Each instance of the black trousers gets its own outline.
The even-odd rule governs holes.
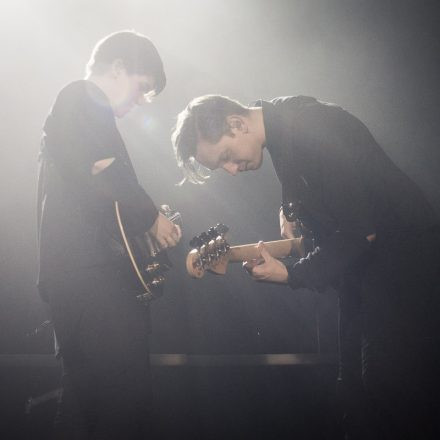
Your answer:
[[[434,440],[440,438],[440,336],[439,328],[440,304],[440,226],[420,232],[393,234],[372,250],[369,261],[362,261],[357,270],[347,276],[340,290],[341,385],[346,413],[346,439],[401,440],[419,438]]]
[[[63,375],[62,380],[63,392],[54,426],[54,439],[143,439],[149,437],[149,425],[151,421],[151,384],[148,349],[149,313],[148,309],[124,289],[122,280],[117,270],[93,268],[44,283],[44,294],[50,305],[56,335],[63,364]]]

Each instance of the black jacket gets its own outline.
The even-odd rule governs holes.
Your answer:
[[[96,85],[88,81],[80,80],[67,85],[59,94],[45,123],[40,159],[38,202],[38,228],[40,265],[39,272],[39,283],[43,285],[46,280],[58,279],[90,267],[112,264],[115,257],[110,248],[110,236],[116,228],[114,202],[118,200],[133,232],[147,231],[157,218],[157,210],[152,200],[139,184],[122,139],[116,125],[114,114],[106,97]],[[109,167],[95,176],[91,175],[94,162],[111,157],[116,158]]]
[[[321,288],[338,281],[347,269],[370,251],[371,246],[365,237],[376,233],[375,248],[381,248],[391,241],[390,237],[426,230],[437,222],[434,212],[418,188],[402,171],[398,169],[380,147],[364,124],[345,110],[335,105],[321,102],[311,97],[300,96],[277,98],[269,102],[262,102],[267,146],[283,189],[283,200],[294,203],[296,217],[309,229],[313,231],[319,249],[289,269],[289,284],[294,288],[298,287]]]

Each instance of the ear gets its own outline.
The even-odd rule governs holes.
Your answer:
[[[241,133],[248,133],[248,126],[247,121],[243,116],[239,115],[229,115],[231,116],[227,116],[226,121],[232,133],[232,134]]]
[[[123,60],[121,59],[116,59],[112,62],[111,67],[111,71],[113,76],[115,77],[119,77],[122,73],[126,71]]]

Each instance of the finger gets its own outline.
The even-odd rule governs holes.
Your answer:
[[[244,262],[243,265],[244,266],[246,266],[246,268],[251,269],[256,266],[261,264],[265,261],[261,258],[255,258],[257,259],[252,259]]]
[[[170,235],[165,237],[165,240],[169,248],[170,247],[174,247],[177,243],[177,242],[172,235]]]
[[[266,261],[272,258],[271,256],[267,250],[263,241],[260,241],[258,244],[258,250],[263,260]]]
[[[294,237],[293,231],[289,228],[283,228],[281,232],[281,237],[287,239],[295,238]]]
[[[253,266],[249,264],[251,263],[249,262],[243,262],[242,266],[245,271],[250,275],[252,276]]]
[[[259,266],[261,266],[265,262],[263,258],[257,258],[247,261],[243,262],[242,266],[246,271],[252,278],[257,279],[255,275],[255,274],[260,272]]]
[[[163,238],[157,238],[157,241],[161,249],[164,249],[168,247],[167,241]]]
[[[295,222],[287,222],[287,220],[281,224],[281,236],[288,239],[290,238],[294,238],[294,230],[296,229],[296,225]]]
[[[258,280],[263,280],[267,278],[268,277],[266,265],[265,264],[261,264],[256,266],[252,269],[252,275],[253,279]]]
[[[174,225],[174,229],[177,237],[177,243],[182,237],[182,231],[179,225],[175,224],[177,225]]]

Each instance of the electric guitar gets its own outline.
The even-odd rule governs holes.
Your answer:
[[[256,247],[258,243],[235,246],[230,246],[225,237],[229,227],[219,224],[209,229],[208,232],[204,232],[190,241],[190,245],[192,249],[187,255],[186,266],[188,274],[195,278],[202,278],[206,270],[214,273],[222,275],[226,273],[227,267],[230,262],[241,262],[260,257]],[[303,237],[265,242],[265,246],[270,255],[276,258],[282,258],[293,254],[303,257],[305,254]]]
[[[164,273],[170,269],[172,265],[165,250],[161,250],[158,244],[152,235],[148,232],[130,237],[124,225],[124,218],[122,210],[117,200],[114,204],[115,214],[120,236],[113,241],[113,249],[118,248],[118,254],[124,257],[125,263],[122,268],[124,277],[127,282],[128,289],[134,292],[137,298],[147,303],[151,300],[161,296],[163,293],[163,287],[165,279]],[[171,210],[168,205],[161,205],[160,212],[166,216],[169,220],[176,224],[181,225],[181,217],[179,212]]]

